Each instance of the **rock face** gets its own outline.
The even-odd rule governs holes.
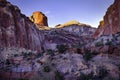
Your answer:
[[[41,33],[36,27],[25,15],[21,14],[21,13],[18,7],[16,6],[14,6],[8,2],[4,0],[0,0],[0,48],[5,47],[20,47],[28,49],[41,51],[41,45],[43,38],[42,34]]]
[[[87,47],[87,48],[91,48],[90,50],[94,52],[101,53],[106,53],[119,55],[120,54],[119,50],[120,52],[119,44],[120,46],[120,0],[114,0],[114,2],[108,9],[104,17],[103,21],[101,21],[99,26],[98,27],[98,28],[94,34],[93,37],[94,35],[95,40],[90,43],[92,45]]]
[[[98,27],[93,36],[95,37],[99,37],[102,33],[104,31],[102,31],[104,27],[104,21],[102,21],[104,20],[100,21],[100,23]]]
[[[86,45],[86,49],[89,49],[91,52],[96,54],[97,53],[103,53],[107,54],[105,53],[109,54],[120,55],[120,33],[117,33],[113,35],[103,35],[97,38],[90,42]]]
[[[101,24],[98,29],[94,35],[94,37],[98,37],[100,35],[105,35],[114,34],[120,32],[120,0],[115,0],[115,1],[108,9],[104,17],[104,23],[101,27]],[[99,31],[100,29],[100,33]]]
[[[86,24],[80,23],[77,21],[73,20],[71,21],[70,21],[60,25],[57,25],[56,28],[67,31],[71,33],[73,33],[79,36],[86,36],[91,37],[95,31],[96,29],[97,28],[92,28],[91,26]]]
[[[39,29],[39,27],[43,27],[48,26],[48,23],[47,18],[42,12],[36,11],[37,12],[33,12],[32,16],[29,17],[31,21],[35,23],[35,24]]]
[[[69,22],[62,24],[57,25],[56,28],[50,29],[52,30],[47,30],[43,31],[43,35],[44,34],[47,41],[45,42],[46,44],[47,49],[49,47],[50,49],[50,46],[55,47],[55,44],[61,44],[74,45],[72,44],[81,45],[86,44],[88,42],[92,39],[92,35],[93,35],[96,29],[97,28],[92,28],[91,26],[84,24],[82,24],[76,21],[69,21]]]
[[[43,33],[45,36],[46,39],[45,39],[45,48],[48,48],[48,49],[53,49],[53,50],[56,48],[56,45],[58,45],[58,44],[67,44],[67,45],[71,45],[71,44],[78,44],[80,40],[83,41],[84,38],[81,37],[81,38],[78,35],[75,35],[74,34],[67,31],[61,30],[61,29],[53,29],[49,31],[43,31]],[[53,48],[54,48],[54,49]]]

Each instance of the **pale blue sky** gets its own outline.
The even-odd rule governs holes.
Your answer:
[[[27,16],[29,16],[33,13],[32,12],[36,11],[40,11],[44,13],[48,18],[48,22],[49,26],[53,27],[54,26],[58,24],[59,24],[72,20],[76,20],[82,23],[85,23],[90,25],[94,27],[97,27],[99,23],[99,22],[103,17],[104,16],[107,9],[113,2],[115,0],[7,0],[13,4],[18,6],[21,10],[21,12]]]

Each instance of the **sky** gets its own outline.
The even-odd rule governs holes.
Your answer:
[[[21,12],[27,16],[31,16],[33,12],[38,11],[40,11],[44,13],[48,18],[48,24],[50,27],[54,27],[55,25],[60,24],[67,22],[71,20],[75,20],[80,22],[81,23],[89,24],[90,25],[94,27],[98,27],[99,21],[103,19],[103,15],[104,17],[106,10],[107,12],[107,8],[115,1],[113,0],[8,0],[8,1],[17,6],[20,8]]]

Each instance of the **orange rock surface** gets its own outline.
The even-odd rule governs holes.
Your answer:
[[[36,11],[37,12],[33,12],[32,16],[30,16],[30,20],[36,24],[37,25],[44,26],[48,26],[47,18],[42,12]]]

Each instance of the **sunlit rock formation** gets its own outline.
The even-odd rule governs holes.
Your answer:
[[[71,33],[73,33],[79,36],[86,36],[91,37],[95,31],[97,29],[90,26],[91,25],[84,24],[74,20],[70,20],[72,21],[66,22],[67,23],[57,25],[56,28],[67,31]]]
[[[46,16],[41,12],[39,11],[35,11],[37,12],[33,12],[31,16],[29,18],[37,27],[37,28],[41,30],[42,29],[49,29],[48,25],[48,21]]]

